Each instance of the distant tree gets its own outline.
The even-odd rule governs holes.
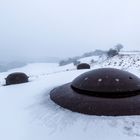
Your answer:
[[[94,55],[94,52],[86,52],[88,53],[84,53],[83,56],[84,57],[89,57]]]
[[[106,51],[101,50],[97,49],[94,51],[88,52],[83,54],[82,56],[83,58],[86,57],[94,56],[98,56],[102,55],[106,53]]]
[[[73,62],[74,66],[76,66],[80,64],[80,61],[76,60]]]
[[[94,55],[96,56],[100,56],[106,54],[106,51],[101,50],[97,49],[94,51]]]
[[[118,51],[114,49],[110,49],[107,53],[108,58],[109,57],[113,57],[117,55],[118,55]]]
[[[116,48],[114,49],[118,51],[116,52],[121,52],[119,51],[125,47],[121,44],[117,44],[114,48]]]
[[[66,61],[63,60],[59,62],[59,66],[63,66],[66,65]]]
[[[92,65],[94,62],[95,62],[93,58],[90,62],[91,62]]]
[[[72,57],[74,58],[69,58],[65,60],[61,60],[59,63],[59,66],[62,66],[72,63],[75,65],[79,64],[81,62],[77,61],[78,57]]]

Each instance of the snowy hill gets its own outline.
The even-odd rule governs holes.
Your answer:
[[[114,67],[127,70],[130,69],[139,69],[140,67],[140,55],[118,55],[120,56],[115,56],[110,59],[105,60],[105,61],[100,63],[100,66],[103,67]]]
[[[69,111],[58,106],[51,101],[49,97],[49,91],[58,86],[70,82],[79,75],[90,70],[76,70],[76,67],[72,64],[60,67],[56,64],[46,63],[33,63],[21,68],[11,70],[7,72],[0,74],[0,80],[1,84],[0,91],[0,108],[1,112],[0,119],[0,131],[1,129],[0,138],[2,140],[67,140],[78,140],[76,139],[85,140],[93,140],[91,139],[100,140],[110,140],[114,139],[125,140],[140,140],[140,117],[138,116],[111,117],[107,117],[103,116],[102,117],[85,115]],[[113,67],[126,70],[131,72],[135,74],[140,77],[140,55],[136,54],[135,55],[129,54],[114,57],[109,59],[97,58],[95,63],[91,63],[92,69],[103,67]],[[5,82],[4,78],[10,73],[19,71],[24,72],[30,76],[30,82],[25,84],[21,84],[8,86],[2,86]],[[89,57],[81,60],[81,62],[85,62],[90,63],[93,57]]]

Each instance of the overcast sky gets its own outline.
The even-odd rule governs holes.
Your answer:
[[[0,59],[4,58],[29,57],[52,56],[63,57],[67,57],[81,54],[85,52],[90,51],[97,49],[108,49],[118,43],[122,43],[125,47],[126,50],[136,50],[140,49],[140,0],[1,0],[0,3]]]

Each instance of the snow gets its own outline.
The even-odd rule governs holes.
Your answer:
[[[54,88],[60,85],[70,82],[79,75],[90,70],[78,70],[71,64],[65,66],[59,67],[58,64],[44,63],[34,63],[26,66],[22,68],[14,69],[4,73],[0,73],[0,80],[1,84],[0,91],[0,108],[1,112],[0,117],[0,139],[3,140],[67,140],[78,140],[76,139],[85,140],[89,140],[93,139],[98,140],[110,140],[114,139],[125,140],[140,140],[140,117],[138,116],[109,117],[103,116],[94,116],[86,115],[69,111],[60,107],[50,100],[49,96],[49,92]],[[135,74],[140,77],[140,63],[138,60],[140,57],[139,55],[127,55],[122,57],[120,56],[116,56],[110,59],[105,60],[101,62],[96,63],[92,65],[92,69],[103,67],[113,67],[123,69],[131,72]],[[5,77],[12,72],[18,72],[16,71],[26,72],[30,77],[30,83],[7,86],[3,86]],[[86,58],[88,62],[93,58],[89,57],[91,58]],[[135,61],[135,63],[132,62]]]
[[[94,56],[90,57],[87,57],[80,59],[80,62],[83,63],[91,63],[91,60],[98,61],[99,60],[99,56]]]
[[[140,51],[121,51],[120,54],[127,55],[138,55],[136,54],[140,55]]]

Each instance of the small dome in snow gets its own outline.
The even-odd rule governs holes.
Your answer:
[[[29,78],[25,73],[17,72],[10,74],[6,77],[8,78],[5,78],[6,82],[6,85],[10,85],[15,84],[25,83],[28,82],[28,78]]]
[[[78,65],[77,68],[78,70],[83,69],[90,69],[90,65],[86,63],[82,63]]]

